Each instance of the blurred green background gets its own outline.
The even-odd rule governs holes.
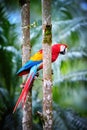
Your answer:
[[[87,0],[78,0],[80,1],[72,0],[52,0],[52,38],[53,44],[61,42],[68,44],[68,53],[64,56],[60,55],[57,61],[52,65],[53,69],[53,73],[54,73],[52,77],[53,81],[53,112],[54,116],[53,119],[54,123],[53,126],[54,130],[87,130]],[[17,0],[1,0],[0,3],[0,130],[22,130],[22,113],[20,107],[15,114],[12,114],[13,108],[16,102],[21,91],[20,86],[21,82],[21,78],[17,77],[16,74],[17,70],[21,67],[21,51],[22,39],[21,16],[21,9],[19,4]],[[30,6],[30,14],[31,20],[30,18],[31,27],[30,34],[32,50],[31,53],[32,55],[42,47],[42,27],[41,0],[32,0]],[[42,130],[42,124],[39,118],[36,114],[37,110],[42,111],[42,70],[39,77],[34,83],[32,98],[33,100],[33,130]]]

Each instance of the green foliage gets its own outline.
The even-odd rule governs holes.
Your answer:
[[[55,113],[54,116],[55,117],[54,124],[54,129],[56,130],[60,129],[61,130],[86,130],[87,128],[86,121],[87,123],[87,118],[82,118],[76,113],[72,110],[70,109],[62,109],[58,106],[55,105],[54,108],[57,110],[53,112]]]
[[[0,63],[1,61],[0,68],[0,84],[6,88],[7,88],[10,94],[13,95],[15,88],[15,87],[13,87],[13,84],[16,86],[17,84],[18,83],[14,81],[19,81],[16,78],[16,74],[15,76],[18,66],[17,67],[19,59],[21,57],[19,57],[18,46],[17,48],[16,43],[17,35],[15,31],[16,26],[15,25],[10,23],[7,16],[5,12],[5,10],[4,6],[0,5],[0,19],[1,17],[2,21],[0,21],[0,42],[1,40],[0,45]],[[12,86],[13,88],[12,90]]]
[[[16,86],[19,84],[19,80],[16,76],[16,72],[18,69],[19,65],[18,61],[20,60],[20,56],[19,54],[16,38],[17,40],[17,33],[16,35],[15,30],[16,26],[15,25],[10,23],[8,19],[8,17],[6,13],[5,8],[4,6],[0,5],[0,38],[0,129],[3,130],[8,130],[6,129],[13,130],[19,130],[21,127],[19,112],[14,115],[12,114],[13,108],[15,104],[15,102],[14,97],[15,99]]]
[[[9,129],[10,130],[17,130],[21,129],[19,130],[23,129],[21,127],[21,117],[17,111],[15,115],[12,113],[14,105],[14,103],[13,98],[11,98],[7,90],[2,88],[0,88],[0,128],[1,130],[5,130]]]

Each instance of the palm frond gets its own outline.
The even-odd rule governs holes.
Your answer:
[[[87,130],[87,118],[83,117],[82,117],[73,110],[71,109],[64,109],[55,104],[54,105],[54,126],[53,126],[55,130],[58,130],[58,128],[61,130]]]
[[[0,88],[0,129],[3,130],[8,130],[6,129],[13,130],[19,130],[20,129],[21,130],[22,129],[21,126],[21,117],[17,111],[14,116],[12,113],[13,109],[15,103],[13,98],[11,98],[7,90],[2,88]],[[19,121],[20,123],[18,123]]]

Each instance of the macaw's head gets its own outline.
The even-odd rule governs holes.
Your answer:
[[[67,52],[67,46],[68,48],[67,44],[58,44],[58,45],[60,49],[60,54],[64,54],[63,55]]]
[[[57,43],[58,44],[54,44],[52,47],[52,52],[55,54],[63,54],[64,55],[67,51],[67,46],[68,48],[67,44]]]
[[[52,62],[54,62],[57,58],[59,54],[63,54],[64,55],[67,51],[67,47],[69,47],[65,44],[57,43],[58,44],[54,44],[52,47]]]

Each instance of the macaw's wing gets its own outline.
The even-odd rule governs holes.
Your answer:
[[[29,61],[25,63],[23,67],[19,69],[19,71],[17,73],[18,76],[21,76],[25,74],[29,73],[29,72],[31,68],[32,67],[41,63],[42,61],[42,50],[39,51],[31,57]]]
[[[21,67],[17,73],[18,76],[21,76],[29,73],[30,70],[33,66],[38,64],[42,62],[43,61],[30,61],[32,60],[28,61],[22,68]]]

